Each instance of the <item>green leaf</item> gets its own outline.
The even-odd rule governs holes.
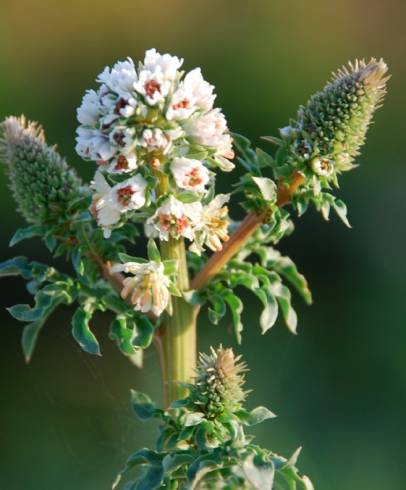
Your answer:
[[[194,459],[192,455],[182,452],[177,453],[170,453],[165,456],[162,462],[163,467],[165,475],[168,475],[185,465],[189,466],[189,464],[193,462]]]
[[[132,390],[131,391],[131,405],[133,410],[135,414],[141,421],[145,421],[158,416],[162,413],[151,400],[146,394]]]
[[[269,277],[272,277],[272,284],[269,290],[270,293],[276,296],[278,302],[281,309],[284,320],[286,325],[292,333],[296,334],[297,322],[297,315],[291,304],[291,294],[288,288],[281,283],[278,274],[274,274]]]
[[[122,477],[123,476],[136,466],[142,464],[146,464],[159,465],[161,461],[159,454],[154,451],[144,448],[131,455],[128,459],[124,468],[120,471],[115,480],[112,486],[113,490],[117,487]]]
[[[301,295],[308,305],[312,303],[312,296],[306,279],[298,270],[295,264],[289,257],[283,256],[276,250],[268,247],[266,258],[267,267],[273,269],[287,279],[296,289]]]
[[[20,275],[27,279],[27,274],[29,271],[28,265],[29,263],[27,258],[22,256],[17,257],[13,258],[0,263],[0,277],[13,276]]]
[[[197,425],[201,423],[205,416],[204,413],[198,412],[194,412],[186,415],[183,424],[186,427],[193,426]]]
[[[260,323],[262,334],[266,333],[275,323],[277,319],[278,315],[278,304],[274,296],[270,294],[264,289],[258,289],[253,291],[256,295],[261,301],[264,307],[261,313],[260,318]]]
[[[177,273],[178,265],[178,261],[176,260],[165,260],[164,262],[163,260],[164,267],[164,271],[165,275],[170,276],[172,276],[176,274]]]
[[[236,414],[240,420],[244,425],[251,426],[258,424],[268,419],[277,417],[277,416],[265,407],[259,406],[249,412],[242,410]]]
[[[216,469],[221,463],[216,461],[214,455],[206,454],[196,459],[190,466],[187,473],[188,480],[190,483],[190,490],[197,490],[202,479],[206,474]]]
[[[36,322],[30,323],[24,328],[22,336],[22,348],[26,362],[28,363],[31,360],[38,337],[39,333],[44,325],[46,321],[51,314],[63,300],[60,298],[54,297],[52,303],[48,307],[41,317]]]
[[[140,258],[129,255],[125,253],[119,253],[118,255],[119,259],[122,263],[133,262],[143,264],[149,263],[147,262],[149,261],[143,258]]]
[[[263,197],[266,201],[275,201],[276,197],[276,185],[271,179],[263,177],[252,177],[252,179],[256,184],[260,190]]]
[[[135,347],[139,347],[145,349],[151,345],[153,338],[154,330],[154,326],[146,316],[140,315],[132,319],[133,325],[134,334],[132,342]]]
[[[250,488],[253,490],[272,490],[274,481],[275,470],[273,464],[263,465],[255,465],[254,453],[245,459],[240,467],[245,477],[246,481],[250,484]]]
[[[15,233],[11,239],[9,245],[11,247],[24,240],[29,239],[35,237],[41,236],[45,233],[46,229],[44,226],[38,225],[31,225],[31,226],[19,229]]]
[[[339,199],[333,199],[335,200],[331,203],[336,213],[341,220],[347,227],[351,228],[351,226],[347,218],[347,207],[343,201]]]
[[[85,275],[84,274],[85,270],[84,264],[81,253],[81,248],[79,247],[75,247],[72,251],[71,256],[72,264],[75,270],[79,276]]]
[[[80,306],[76,311],[72,319],[72,332],[73,336],[83,350],[91,354],[97,355],[101,355],[100,350],[99,344],[95,336],[91,331],[89,327],[89,322],[93,315],[94,309],[88,305]]]
[[[44,318],[37,321],[29,324],[24,328],[22,336],[22,347],[25,359],[27,363],[30,361],[36,344],[39,333],[42,328],[44,324]]]
[[[135,349],[133,343],[134,331],[130,328],[128,328],[127,319],[124,315],[118,315],[112,322],[110,326],[110,337],[112,340],[116,340],[118,346],[121,351],[122,352],[127,355],[131,355],[135,353]]]
[[[147,248],[148,257],[150,261],[153,261],[158,263],[161,262],[161,258],[159,250],[154,240],[153,239],[149,239],[148,241]]]
[[[224,296],[225,301],[228,303],[231,313],[233,321],[234,331],[238,343],[241,343],[241,333],[243,329],[243,325],[241,321],[241,315],[243,308],[243,304],[241,300],[235,295],[231,291],[225,293]]]
[[[164,475],[164,471],[162,465],[149,465],[144,471],[142,475],[137,479],[136,490],[154,490],[160,488],[163,481]]]
[[[217,325],[221,319],[226,313],[227,308],[224,300],[221,296],[217,295],[213,295],[208,298],[214,308],[208,308],[208,314],[210,322]]]

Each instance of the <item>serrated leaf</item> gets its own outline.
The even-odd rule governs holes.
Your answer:
[[[80,306],[76,311],[72,319],[72,332],[73,336],[83,350],[91,354],[97,355],[101,355],[99,344],[95,336],[91,331],[89,327],[89,322],[93,315],[93,310],[94,309]]]
[[[19,229],[16,231],[10,241],[9,246],[12,247],[18,243],[24,240],[40,236],[42,236],[46,230],[45,226],[37,225],[31,225],[31,226]]]

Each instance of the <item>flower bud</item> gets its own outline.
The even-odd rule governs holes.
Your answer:
[[[195,385],[191,389],[189,398],[196,409],[204,413],[209,418],[213,418],[225,412],[233,413],[241,408],[241,403],[245,400],[247,392],[243,388],[245,381],[245,377],[244,373],[247,369],[245,363],[240,361],[240,356],[235,356],[231,348],[225,349],[221,346],[217,350],[211,349],[211,354],[200,353],[197,369]]]
[[[27,222],[35,224],[54,224],[66,215],[66,211],[69,204],[83,193],[82,183],[76,173],[57,152],[55,148],[47,145],[42,127],[34,122],[27,121],[24,116],[18,117],[9,116],[2,124],[2,135],[0,141],[0,155],[6,166],[10,186],[19,211]]]

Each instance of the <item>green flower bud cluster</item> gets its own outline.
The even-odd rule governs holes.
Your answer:
[[[195,384],[191,386],[189,398],[191,407],[201,411],[209,418],[213,418],[220,415],[224,412],[233,413],[241,408],[241,403],[245,400],[247,393],[243,388],[245,381],[244,373],[247,369],[246,364],[240,361],[240,356],[235,357],[231,348],[225,349],[221,346],[216,350],[211,347],[211,354],[200,353]]]
[[[6,165],[10,186],[19,211],[27,222],[38,225],[53,225],[65,216],[67,207],[76,199],[84,194],[84,190],[81,181],[76,173],[57,152],[55,147],[47,146],[42,128],[36,123],[27,121],[25,116],[18,117],[9,117],[2,123],[0,145],[0,157]]]
[[[386,91],[387,74],[387,66],[382,59],[378,61],[373,58],[367,63],[358,60],[340,69],[322,91],[318,92],[312,96],[306,105],[299,108],[296,121],[292,121],[290,126],[280,129],[282,139],[287,143],[285,161],[297,167],[301,163],[305,163],[313,173],[328,180],[334,180],[336,175],[341,172],[351,170],[354,166],[354,160],[365,140],[365,136],[375,110],[379,107]]]
[[[158,409],[145,394],[132,392],[132,406],[137,417],[143,421],[153,418],[159,419],[161,424],[155,450],[143,448],[131,455],[114,483],[113,488],[117,486],[123,477],[138,467],[139,471],[134,481],[128,482],[126,488],[197,490],[272,490],[281,489],[314,490],[309,478],[300,474],[296,466],[300,449],[287,459],[269,450],[252,443],[252,436],[245,435],[246,428],[260,423],[275,416],[266,407],[259,407],[248,412],[242,405],[247,393],[243,389],[246,366],[231,350],[220,347],[209,354],[200,354],[195,385],[189,385],[190,395],[184,399],[176,401],[166,410]],[[217,394],[214,398],[208,394],[212,391]]]

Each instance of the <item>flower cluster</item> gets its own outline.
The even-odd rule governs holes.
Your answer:
[[[97,79],[99,90],[87,90],[77,114],[79,123],[76,150],[83,159],[97,162],[98,168],[92,184],[94,192],[92,210],[99,225],[103,228],[105,237],[109,237],[111,230],[129,219],[146,221],[150,236],[158,236],[162,240],[183,237],[194,243],[194,251],[200,252],[204,245],[216,251],[227,238],[227,208],[221,207],[227,199],[221,196],[213,205],[214,167],[229,172],[234,166],[230,160],[234,157],[232,142],[225,118],[220,109],[214,107],[214,87],[204,80],[199,67],[185,74],[180,70],[183,60],[168,54],[161,55],[152,48],[146,52],[144,61],[136,67],[131,58],[116,63],[112,68],[106,67]]]

